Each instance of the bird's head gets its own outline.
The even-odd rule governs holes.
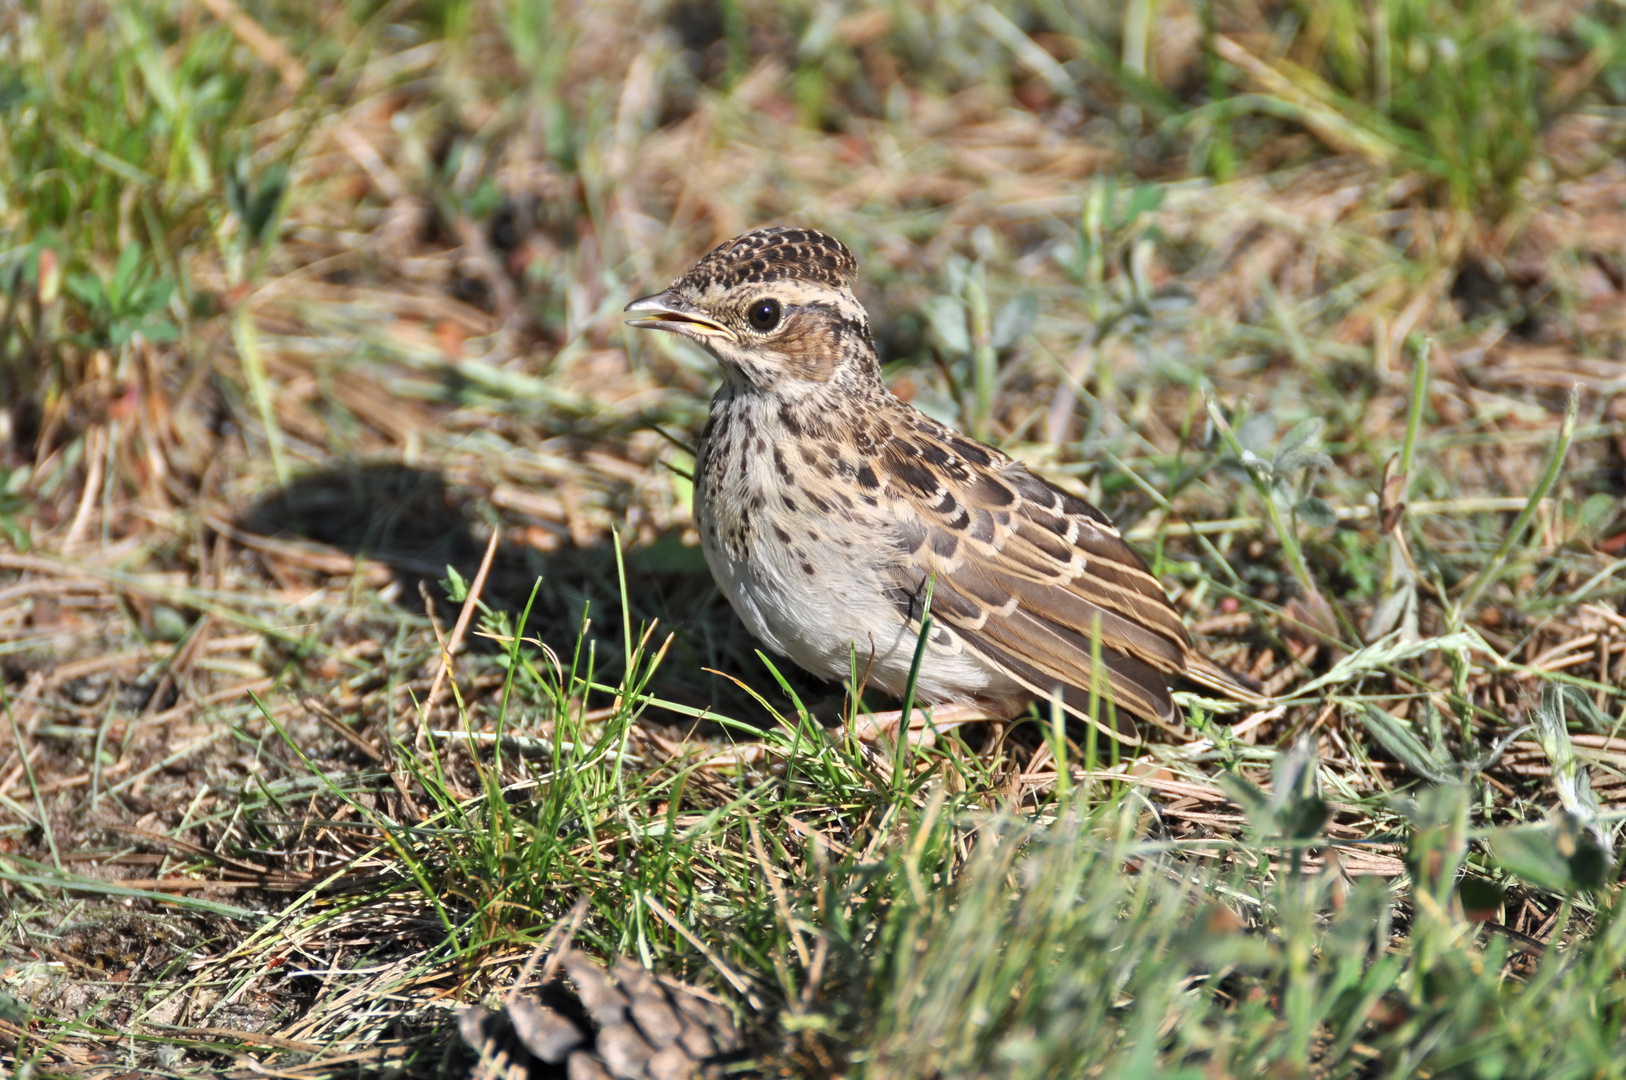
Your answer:
[[[793,394],[822,383],[878,380],[878,368],[866,314],[850,287],[858,266],[852,252],[832,236],[809,229],[765,228],[741,235],[715,248],[664,291],[632,302],[625,310],[635,315],[629,326],[677,332],[699,342],[721,362],[728,378],[754,389]]]

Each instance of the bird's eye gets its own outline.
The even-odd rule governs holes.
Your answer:
[[[774,298],[765,298],[754,303],[748,311],[748,319],[753,328],[762,332],[770,331],[777,326],[781,318],[781,304]]]

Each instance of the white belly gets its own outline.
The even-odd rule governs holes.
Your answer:
[[[745,559],[731,557],[716,534],[702,501],[696,500],[704,553],[717,584],[749,631],[769,649],[820,677],[846,682],[856,666],[858,678],[897,697],[904,694],[919,635],[890,599],[879,572],[859,566],[852,553],[838,544],[802,537],[785,544],[769,530],[748,540]],[[915,693],[922,704],[1010,696],[1021,688],[962,645],[952,633],[939,631],[926,646]]]

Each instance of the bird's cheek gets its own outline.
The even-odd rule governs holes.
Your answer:
[[[839,342],[827,334],[815,332],[788,335],[775,346],[773,357],[783,370],[801,380],[815,382],[828,382],[842,357]]]

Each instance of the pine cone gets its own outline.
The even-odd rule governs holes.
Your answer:
[[[560,960],[570,982],[554,981],[541,989],[537,1000],[520,999],[498,1012],[475,1006],[460,1014],[459,1030],[464,1042],[480,1056],[470,1075],[486,1080],[698,1080],[721,1075],[722,1066],[741,1057],[742,1041],[727,1011],[691,992],[663,985],[637,964],[619,957],[609,972],[583,954],[569,951]]]

